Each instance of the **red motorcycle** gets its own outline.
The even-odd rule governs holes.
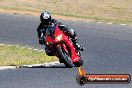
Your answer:
[[[71,40],[71,38],[70,38],[63,33],[64,32],[60,30],[57,25],[53,24],[55,25],[52,25],[46,29],[46,34],[45,39],[46,43],[50,48],[51,52],[56,56],[58,57],[60,62],[65,64],[65,66],[70,68],[74,66],[74,64],[77,68],[78,67],[83,65],[83,59],[82,61],[81,56],[76,53],[76,50]]]

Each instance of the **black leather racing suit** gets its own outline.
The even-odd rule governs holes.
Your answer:
[[[53,22],[53,24],[57,24],[60,30],[64,31],[65,34],[71,38],[74,45],[76,47],[77,42],[77,38],[76,33],[73,29],[69,29],[68,27],[64,25],[60,22],[54,19],[51,19],[49,24],[50,26]],[[42,43],[42,41],[46,41],[43,39],[41,39],[41,33],[43,32],[44,37],[46,32],[47,27],[44,26],[43,23],[40,23],[37,29],[37,30],[39,41],[40,44],[44,44],[45,46],[45,42]],[[49,46],[46,45],[45,50],[46,54],[50,56],[52,56],[52,52],[49,50]]]

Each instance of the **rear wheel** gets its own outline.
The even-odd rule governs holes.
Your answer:
[[[71,68],[73,67],[73,65],[70,57],[67,52],[66,53],[60,45],[59,47],[58,45],[57,50],[59,56],[59,60],[60,58],[61,60],[65,65],[66,67]]]

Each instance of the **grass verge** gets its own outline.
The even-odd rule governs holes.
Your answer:
[[[86,20],[95,21],[111,22],[114,23],[123,23],[132,24],[132,4],[131,6],[132,0],[38,0],[40,1],[36,0],[0,0],[0,10],[5,10],[12,13],[14,10],[14,13],[18,13],[35,14],[40,14],[41,11],[45,10],[49,11],[53,14],[56,15],[60,15],[55,18],[60,18],[62,19],[66,17],[68,17],[65,19],[69,19],[69,17],[73,17],[72,20],[75,20],[75,18],[81,18],[81,20],[88,21]],[[59,17],[61,16],[66,16],[64,17]]]
[[[6,45],[0,45],[0,66],[11,65],[19,66],[25,64],[40,64],[47,63],[52,61],[56,61],[58,59],[55,57],[50,57],[45,54],[45,52],[41,51],[39,52],[32,49],[31,49],[24,47],[13,45],[10,46]]]

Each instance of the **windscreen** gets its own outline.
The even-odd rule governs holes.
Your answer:
[[[55,31],[56,27],[56,25],[51,25],[53,26],[49,26],[46,30],[46,34],[51,37],[54,38]]]

